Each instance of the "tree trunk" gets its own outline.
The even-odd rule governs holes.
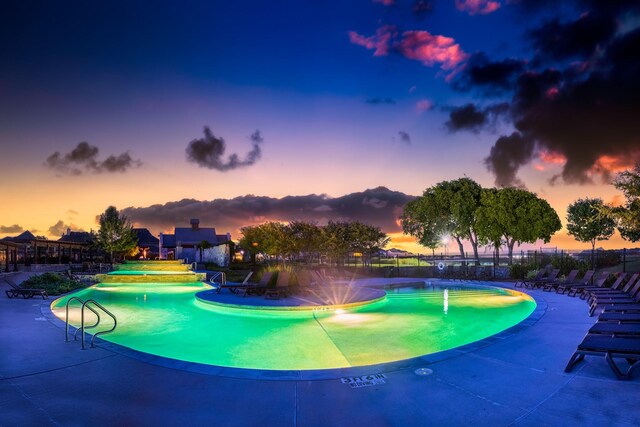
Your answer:
[[[463,245],[461,240],[460,237],[455,237],[455,239],[458,244],[460,253],[462,258],[466,257],[465,256]]]
[[[508,248],[509,264],[509,265],[513,265],[513,249],[515,244],[515,240],[511,240],[511,242],[510,243],[507,239]]]
[[[596,241],[594,238],[591,243],[592,243],[591,263],[591,269],[594,270],[595,270],[595,256],[594,258],[595,252],[595,247]]]
[[[475,265],[480,265],[478,250],[478,241],[477,237],[474,233],[470,233],[470,241],[472,245],[475,261]]]

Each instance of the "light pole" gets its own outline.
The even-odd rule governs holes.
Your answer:
[[[444,247],[445,257],[448,255],[447,252],[449,240],[449,238],[448,236],[444,236],[441,241]]]

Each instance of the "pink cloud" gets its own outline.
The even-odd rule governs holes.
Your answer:
[[[567,159],[563,154],[551,151],[544,150],[539,152],[539,159],[545,164],[551,164],[562,165],[566,163]]]
[[[370,50],[374,50],[374,56],[387,56],[391,47],[409,59],[420,61],[426,66],[433,66],[437,64],[445,71],[451,71],[449,78],[456,72],[456,68],[459,64],[467,59],[469,55],[463,51],[453,38],[439,35],[433,35],[426,31],[406,31],[399,37],[395,26],[386,25],[379,28],[373,36],[366,37],[353,31],[347,32],[351,43],[362,46]]]
[[[559,91],[560,90],[556,87],[551,87],[546,91],[545,95],[548,99],[552,99],[556,97],[558,95]]]
[[[374,56],[387,56],[391,42],[391,40],[397,36],[397,33],[395,27],[390,25],[385,25],[377,30],[375,35],[369,37],[365,37],[353,31],[348,31],[349,38],[351,43],[362,46],[369,50],[374,50]]]
[[[432,66],[438,62],[443,70],[451,70],[469,57],[452,38],[439,35],[433,35],[426,31],[408,31],[403,33],[403,37],[399,44],[400,52],[407,58],[420,61],[427,66]]]
[[[434,104],[431,100],[425,99],[421,99],[423,100],[419,100],[416,104],[416,107],[417,111],[421,113],[425,111],[428,111],[432,109]]]
[[[501,5],[498,1],[484,0],[455,0],[455,6],[459,11],[466,12],[470,15],[482,14],[480,15],[488,14],[494,12],[499,9]]]
[[[638,155],[633,155],[629,156],[625,155],[601,155],[596,161],[589,171],[595,174],[605,175],[613,173],[618,173],[624,171],[633,167],[635,163],[634,160]]]
[[[386,6],[390,6],[394,4],[395,2],[395,0],[373,0],[374,3],[378,3],[382,4]]]

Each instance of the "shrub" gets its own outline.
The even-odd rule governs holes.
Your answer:
[[[596,257],[595,262],[596,268],[612,267],[617,265],[621,263],[621,256],[619,252],[610,250],[605,251],[600,251],[596,252],[595,257]]]
[[[50,295],[55,296],[63,294],[85,287],[86,286],[79,281],[68,278],[55,273],[48,272],[39,275],[33,276],[25,281],[20,285],[24,288],[33,288],[44,289]]]
[[[515,279],[521,280],[525,278],[532,269],[530,266],[521,264],[513,264],[510,269],[511,270],[510,278]]]

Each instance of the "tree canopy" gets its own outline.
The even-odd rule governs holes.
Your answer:
[[[538,239],[548,243],[554,233],[562,228],[561,222],[556,212],[545,200],[538,198],[536,194],[522,189],[508,187],[499,189],[484,189],[481,198],[481,205],[477,212],[477,231],[481,241],[492,244],[497,250],[504,240],[508,250],[509,262],[513,261],[514,244],[535,243]]]
[[[612,216],[607,213],[606,207],[601,198],[588,198],[584,199],[580,199],[570,204],[567,210],[567,226],[568,234],[572,236],[578,241],[591,243],[593,252],[597,241],[607,240],[613,235],[616,223]]]
[[[434,249],[438,246],[444,237],[451,236],[458,244],[461,255],[465,257],[462,240],[470,240],[474,253],[474,257],[478,259],[478,241],[476,225],[476,213],[481,201],[482,187],[471,179],[466,177],[450,181],[444,181],[426,189],[422,196],[406,205],[401,218],[402,227],[404,232],[417,238],[422,245]]]
[[[243,235],[239,245],[254,252],[261,252],[271,256],[286,258],[300,257],[311,258],[315,255],[324,254],[337,261],[344,259],[349,253],[358,252],[370,256],[388,243],[389,239],[379,228],[356,221],[331,221],[325,226],[319,226],[312,222],[292,221],[287,224],[275,222],[269,222],[258,225],[243,227],[241,231]]]
[[[111,261],[113,261],[114,254],[119,255],[129,254],[134,251],[138,244],[137,235],[133,230],[129,219],[124,215],[119,213],[117,209],[113,206],[109,206],[104,213],[100,215],[99,222],[100,227],[96,237],[96,241],[97,245],[110,255]]]
[[[626,201],[624,206],[614,208],[613,211],[618,223],[617,226],[619,232],[624,239],[634,242],[640,241],[640,164],[636,164],[634,168],[620,173],[615,179],[613,183],[616,188],[622,191],[625,197]]]

